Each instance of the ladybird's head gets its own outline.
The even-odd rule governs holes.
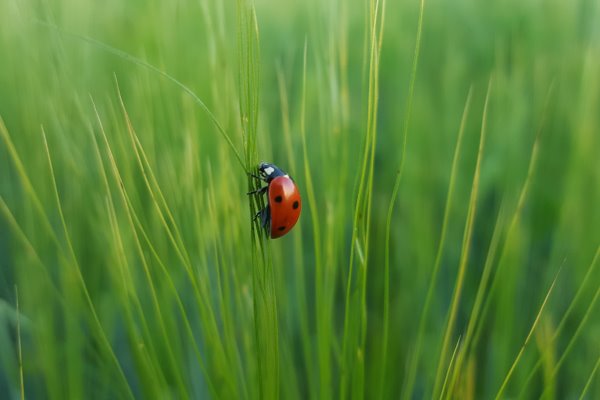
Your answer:
[[[279,176],[286,176],[287,174],[275,165],[270,163],[261,162],[258,167],[259,172],[260,176],[268,182],[275,178]]]

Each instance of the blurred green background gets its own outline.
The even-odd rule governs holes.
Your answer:
[[[244,1],[173,1],[7,0],[0,2],[0,366],[0,398],[183,398],[424,398],[445,396],[455,398],[600,398],[600,310],[598,305],[600,225],[600,2],[592,0],[425,1],[416,77],[411,80],[421,3],[417,1],[317,0],[296,1],[255,0],[258,52],[246,51],[255,41],[252,13]],[[298,226],[282,239],[257,244],[251,231],[247,175],[206,112],[184,90],[155,71],[136,64],[88,38],[102,42],[155,66],[190,88],[207,105],[241,154],[256,139],[256,159],[273,162],[293,176],[303,196],[303,213]],[[258,124],[255,132],[245,130],[240,108],[247,92],[257,96]],[[376,130],[372,187],[360,188],[363,154]],[[386,219],[397,171],[403,168],[386,246]],[[468,93],[472,93],[455,169],[452,164]],[[370,63],[372,27],[383,44],[378,62]],[[259,81],[244,70],[253,53],[259,58]],[[483,121],[486,128],[478,178],[474,180]],[[472,316],[479,288],[485,312]],[[472,237],[464,240],[472,210]],[[369,115],[375,115],[376,129],[369,129]],[[474,336],[466,335],[471,322],[477,328]],[[489,84],[489,101],[484,122],[484,105]],[[476,207],[469,198],[476,187]],[[409,108],[411,81],[415,93]]]

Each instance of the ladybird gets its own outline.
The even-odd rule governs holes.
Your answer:
[[[268,185],[248,193],[250,195],[262,195],[267,194],[267,206],[256,214],[254,219],[260,218],[261,225],[273,239],[278,238],[288,233],[298,221],[302,207],[301,197],[298,189],[294,181],[288,174],[273,164],[263,162],[258,165],[259,175],[250,174],[254,177],[267,183]]]

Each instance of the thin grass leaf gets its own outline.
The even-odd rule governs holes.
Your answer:
[[[560,336],[566,325],[566,321],[570,319],[575,307],[588,284],[586,282],[591,282],[590,278],[592,273],[595,269],[595,265],[600,265],[598,262],[600,255],[600,246],[598,246],[595,254],[588,268],[584,277],[579,285],[576,293],[562,317],[558,325],[551,338],[550,343],[553,344]],[[525,391],[542,364],[542,358],[539,358],[526,379],[517,398],[523,398]]]
[[[414,51],[405,116],[402,134],[402,149],[400,155],[400,164],[397,171],[386,218],[385,238],[384,283],[384,299],[383,322],[382,354],[381,369],[381,376],[379,384],[379,398],[381,399],[385,392],[385,382],[387,367],[389,332],[390,282],[390,241],[392,217],[402,179],[405,164],[409,130],[414,94],[423,27],[425,0],[420,0],[419,13]],[[407,376],[407,380],[404,386],[402,395],[405,400],[412,396],[412,386],[414,382],[416,371],[416,365],[419,355],[419,346],[417,345],[416,349],[413,353],[414,360],[409,368],[409,372]]]
[[[582,330],[588,320],[595,305],[597,301],[600,297],[600,285],[598,287],[584,314],[575,331],[569,341],[566,347],[553,369],[551,375],[551,379],[555,378],[559,370],[572,349],[576,341],[582,332]],[[542,393],[541,398],[546,398],[550,390],[550,386],[547,386]],[[600,249],[600,245],[597,249],[594,259],[594,263],[599,259]]]
[[[17,327],[17,343],[19,371],[20,397],[21,400],[25,400],[24,376],[23,371],[23,354],[22,350],[21,329],[19,301],[18,287],[16,284],[14,288],[15,290],[16,311]]]
[[[477,207],[477,201],[479,192],[479,181],[481,170],[481,165],[487,130],[487,117],[490,97],[492,86],[492,78],[490,78],[487,91],[482,118],[478,153],[472,185],[464,233],[458,272],[455,284],[441,350],[439,358],[435,382],[433,392],[433,397],[436,398],[440,388],[442,371],[445,368],[447,347],[451,336],[453,332],[464,282],[471,244],[471,239]]]
[[[306,140],[306,106],[307,54],[308,44],[305,38],[303,54],[302,87],[300,121],[300,135],[302,144],[304,172],[308,207],[310,211],[311,219],[313,227],[313,239],[315,258],[315,298],[317,304],[323,304],[326,295],[324,282],[326,273],[323,269],[322,258],[320,217],[318,213],[319,209],[315,193]],[[316,307],[317,350],[320,382],[319,386],[320,390],[319,395],[320,398],[331,398],[331,376],[330,372],[331,368],[330,364],[330,326],[329,309],[326,307]]]
[[[505,203],[502,203],[496,221],[485,262],[484,268],[482,273],[474,303],[470,316],[467,327],[462,348],[457,357],[447,393],[447,398],[451,398],[456,383],[460,374],[464,360],[468,354],[470,347],[473,334],[478,321],[479,315],[485,294],[500,240],[501,232],[503,228],[506,215]]]
[[[525,349],[531,338],[535,330],[549,298],[553,290],[561,270],[562,270],[562,265],[557,272],[555,277],[542,303],[534,321],[528,334],[525,340],[507,374],[501,386],[496,395],[495,399],[497,400],[501,398],[512,375],[523,354]]]
[[[554,88],[554,83],[552,83],[547,91],[542,112],[541,120],[536,135],[532,148],[526,177],[521,187],[516,207],[512,215],[498,262],[498,266],[487,294],[486,298],[477,327],[473,335],[472,346],[476,346],[478,344],[482,329],[493,298],[494,293],[498,284],[501,268],[508,253],[508,249],[519,222],[529,193],[533,175],[537,164],[541,136],[547,115]]]
[[[595,377],[596,373],[600,367],[600,356],[599,356],[597,361],[583,389],[579,398],[579,400],[583,400],[586,396],[589,389],[593,381],[594,375]]]
[[[43,126],[41,130],[47,157],[54,194],[59,215],[69,253],[72,260],[77,277],[95,323],[99,333],[99,337],[102,343],[116,367],[117,374],[122,382],[124,389],[129,397],[134,398],[133,393],[119,361],[113,349],[100,320],[83,276],[72,244],[64,215],[56,181],[51,156]]]
[[[78,39],[93,45],[124,60],[143,67],[165,78],[177,86],[187,94],[201,107],[211,120],[221,135],[225,140],[233,152],[242,168],[247,171],[243,161],[239,153],[232,140],[214,114],[198,96],[191,89],[175,78],[166,72],[161,70],[153,65],[126,52],[109,45],[93,38],[67,31],[51,23],[36,19],[35,23],[46,28],[52,29],[56,32],[66,36]]]
[[[432,272],[428,287],[424,305],[420,315],[416,341],[413,352],[410,358],[405,386],[403,393],[404,396],[412,396],[413,387],[419,360],[425,329],[427,319],[436,284],[447,234],[448,224],[454,191],[463,138],[472,96],[472,88],[470,88],[464,107],[454,152],[446,201],[439,242]],[[389,249],[389,229],[391,229],[391,217],[396,197],[393,192],[392,202],[388,211],[386,245],[386,249]],[[389,276],[389,252],[386,250],[386,276]],[[399,188],[400,180],[397,178],[395,189]],[[386,286],[389,292],[389,282]],[[401,179],[401,173],[397,176]]]
[[[343,339],[342,340],[342,358],[340,388],[340,398],[347,398],[348,385],[351,380],[353,393],[364,393],[364,356],[367,325],[366,298],[366,288],[369,248],[369,238],[373,176],[373,170],[376,138],[378,103],[379,45],[378,33],[384,34],[378,30],[384,20],[386,10],[380,7],[380,0],[370,2],[371,17],[369,21],[369,71],[367,105],[367,121],[361,165],[358,175],[358,183],[352,228],[349,268],[346,285],[346,294]],[[351,304],[353,286],[358,304]],[[351,314],[349,310],[359,306],[360,312]],[[353,283],[353,268],[357,269],[356,283]],[[355,252],[360,262],[355,265]],[[354,329],[351,333],[350,327]]]
[[[28,237],[27,236],[4,200],[0,195],[0,210],[4,215],[5,219],[18,239],[26,250],[28,254],[33,257],[36,265],[40,268],[42,273],[52,290],[53,297],[59,301],[63,306],[66,305],[64,297],[54,281],[48,270],[47,266],[40,257],[38,253]]]
[[[460,348],[461,342],[462,337],[459,336],[450,359],[449,365],[447,369],[442,387],[440,394],[440,398],[441,400],[446,392],[446,390],[450,375],[450,372],[454,370],[455,368],[455,364],[456,357],[458,353],[458,349]]]
[[[302,227],[300,223],[295,226],[296,235],[294,235],[295,276],[299,314],[300,328],[302,336],[302,347],[305,367],[308,368],[314,364],[312,353],[312,342],[309,329],[308,307],[306,297],[307,293],[305,277],[302,236]],[[283,133],[285,142],[287,159],[293,171],[297,171],[296,157],[293,149],[291,128],[289,112],[289,104],[288,95],[285,84],[284,74],[280,64],[276,65],[282,117]],[[307,377],[310,395],[313,399],[317,397],[317,391],[315,379],[313,374],[308,373]],[[305,112],[301,112],[301,127],[304,127]]]

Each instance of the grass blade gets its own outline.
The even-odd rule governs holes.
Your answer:
[[[599,357],[583,389],[579,398],[579,400],[582,400],[586,398],[587,391],[588,391],[593,381],[593,379],[596,373],[600,366],[600,357]]]
[[[447,323],[439,359],[433,393],[433,397],[436,398],[440,389],[442,372],[445,367],[447,347],[453,331],[461,295],[468,262],[472,234],[477,205],[478,192],[481,167],[481,163],[487,130],[487,117],[490,97],[492,86],[492,80],[490,77],[484,107],[480,135],[479,147],[473,180],[464,234],[458,273],[456,280]]]
[[[421,0],[420,5],[412,67],[411,71],[408,95],[402,135],[402,148],[400,156],[400,164],[397,171],[389,205],[387,214],[385,232],[385,240],[384,281],[384,287],[383,328],[381,369],[379,387],[379,398],[381,399],[385,393],[385,381],[388,361],[389,323],[390,287],[390,241],[392,217],[402,179],[406,157],[406,152],[410,122],[418,64],[423,26],[425,0]],[[416,368],[416,363],[419,356],[419,345],[413,354],[414,361],[411,365],[408,375],[408,379],[403,390],[403,398],[406,399],[412,395],[412,386],[415,378]]]
[[[551,294],[553,290],[561,270],[563,266],[561,266],[554,279],[542,303],[534,321],[528,334],[525,340],[507,374],[495,398],[497,400],[501,398],[504,393],[506,386],[512,375],[524,352],[525,348],[529,342],[535,330],[540,319],[542,313]]]
[[[455,184],[465,128],[468,117],[472,95],[472,89],[470,89],[464,107],[454,152],[446,201],[439,242],[431,277],[429,283],[424,305],[421,312],[416,341],[412,355],[410,358],[404,392],[404,398],[410,398],[412,395],[413,387],[419,360],[422,343],[425,332],[425,327],[439,271],[446,237]],[[391,220],[392,206],[388,211],[388,227],[391,227]],[[389,253],[386,251],[386,271],[389,272]],[[386,249],[389,245],[389,234],[386,238]],[[397,198],[394,195],[392,199]]]
[[[66,31],[51,23],[44,21],[37,20],[36,23],[43,27],[51,29],[63,35],[78,39],[93,45],[98,48],[114,55],[122,59],[145,68],[165,78],[174,84],[191,97],[204,111],[208,115],[220,134],[225,140],[233,152],[241,167],[247,171],[243,161],[239,153],[232,140],[214,114],[198,96],[191,89],[175,78],[166,72],[149,63],[126,52],[109,45],[93,38]]]
[[[20,313],[19,302],[18,288],[15,284],[16,315],[17,323],[17,348],[18,352],[19,374],[20,392],[20,396],[21,400],[25,400],[24,378],[23,369],[23,355],[22,350]]]

